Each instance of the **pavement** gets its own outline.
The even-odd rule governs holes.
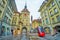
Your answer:
[[[15,36],[17,37],[13,37],[13,40],[20,40],[20,35]]]
[[[27,33],[22,33],[22,35],[12,36],[5,37],[3,38],[4,37],[0,38],[0,40],[29,40],[29,37],[27,37]],[[47,35],[45,37],[41,37],[38,39],[43,40],[54,40],[54,36],[53,36],[49,34],[45,34]]]
[[[48,34],[46,34],[45,37],[40,37],[40,40],[54,40],[52,35]]]
[[[22,33],[21,38],[21,40],[29,40],[26,33]]]

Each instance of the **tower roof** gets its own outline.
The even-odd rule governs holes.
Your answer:
[[[25,3],[25,9],[27,9],[27,5]]]
[[[21,12],[29,12],[27,8],[27,5],[26,2],[24,8]]]

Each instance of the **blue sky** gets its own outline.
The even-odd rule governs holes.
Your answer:
[[[18,12],[22,12],[20,11],[24,8],[25,4],[26,1],[27,5],[27,9],[30,11],[30,15],[34,16],[33,17],[33,19],[38,19],[40,17],[40,13],[38,12],[38,8],[39,9],[41,5],[44,0],[15,0],[17,6]]]

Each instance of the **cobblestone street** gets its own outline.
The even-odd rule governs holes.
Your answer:
[[[60,40],[60,0],[0,0],[0,40]]]

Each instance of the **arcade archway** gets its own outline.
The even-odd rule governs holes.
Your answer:
[[[1,32],[1,36],[2,34],[4,37],[5,33],[5,29],[6,31],[5,26],[2,26]]]
[[[28,28],[24,27],[22,28],[22,32],[23,32],[27,33],[27,29]]]
[[[50,27],[46,27],[44,28],[45,32],[46,33],[50,34],[51,32],[50,31]]]
[[[56,25],[54,28],[54,32],[60,32],[60,25]]]

